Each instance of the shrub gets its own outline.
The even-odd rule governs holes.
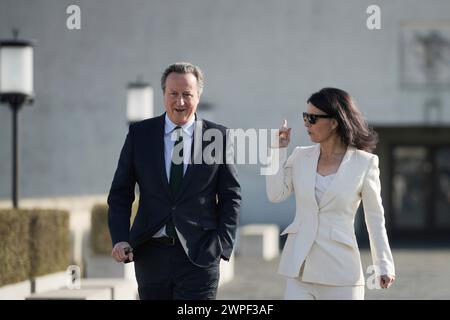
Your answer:
[[[111,251],[111,238],[109,233],[108,224],[108,205],[98,204],[93,207],[91,215],[91,247],[93,252],[99,254],[109,254]]]
[[[29,276],[31,268],[30,260],[29,235],[30,224],[29,223],[29,211],[23,210],[5,209],[7,210],[0,210],[0,286],[27,280]]]
[[[108,205],[104,204],[98,204],[93,207],[91,214],[91,246],[93,253],[97,254],[110,255],[112,248],[112,242],[109,231],[108,222]],[[130,225],[132,225],[135,216],[137,212],[138,201],[134,201],[132,208],[132,214],[130,220]]]
[[[69,214],[67,211],[59,210],[32,210],[30,218],[30,243],[31,271],[30,276],[35,277],[47,274],[65,270],[70,263],[70,241]]]
[[[26,280],[30,278],[65,270],[70,263],[70,245],[69,212],[60,210],[22,209],[9,209],[0,211],[0,286]]]

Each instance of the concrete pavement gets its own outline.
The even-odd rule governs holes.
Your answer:
[[[366,288],[365,296],[367,300],[398,299],[404,300],[415,299],[450,299],[450,248],[448,249],[392,249],[397,275],[395,284],[388,290],[370,290]],[[224,300],[233,299],[238,300],[242,299],[247,300],[278,300],[283,298],[285,278],[277,274],[278,258],[268,262],[261,258],[238,255],[235,261],[235,276],[233,280],[219,288],[217,299]],[[362,249],[361,254],[364,270],[372,264],[369,249]],[[371,275],[367,274],[366,279]]]

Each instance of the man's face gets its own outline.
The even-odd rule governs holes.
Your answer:
[[[166,86],[164,94],[164,103],[167,114],[170,120],[177,125],[181,126],[188,122],[193,117],[200,99],[198,92],[197,81],[196,77],[192,73],[183,74],[171,72],[166,79]]]

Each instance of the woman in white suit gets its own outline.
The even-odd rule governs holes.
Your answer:
[[[307,101],[307,112],[303,114],[304,123],[311,141],[318,144],[312,146],[295,148],[291,155],[287,159],[287,149],[290,139],[291,128],[287,128],[286,120],[279,132],[279,137],[271,156],[272,165],[278,165],[279,170],[273,175],[266,175],[266,187],[269,200],[273,202],[281,202],[294,193],[296,201],[296,214],[294,220],[282,233],[288,235],[282,254],[278,272],[286,277],[285,299],[364,299],[364,288],[365,282],[357,243],[354,230],[354,220],[357,209],[362,199],[369,236],[374,269],[381,288],[387,288],[394,282],[395,276],[394,264],[385,228],[384,212],[380,195],[380,187],[378,157],[370,153],[375,147],[377,142],[376,133],[371,130],[348,93],[342,90],[333,88],[325,88],[313,94]]]

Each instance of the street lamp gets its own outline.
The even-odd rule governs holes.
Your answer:
[[[144,82],[141,76],[139,76],[135,82],[130,82],[127,87],[127,119],[129,124],[131,124],[145,119],[152,118],[154,114],[153,99],[154,98],[153,89],[150,84]],[[135,194],[140,194],[139,187],[136,183],[135,190]]]
[[[12,201],[14,209],[18,207],[18,180],[19,176],[18,153],[18,112],[23,104],[32,104],[34,95],[33,88],[33,42],[18,39],[18,31],[16,28],[13,32],[13,39],[0,41],[0,102],[9,104],[12,111],[12,165],[13,169],[12,174]]]
[[[138,77],[137,81],[129,83],[127,89],[127,117],[128,123],[132,123],[136,122],[153,117],[154,113],[153,100],[153,90],[150,84],[146,83],[142,81],[141,77]]]

